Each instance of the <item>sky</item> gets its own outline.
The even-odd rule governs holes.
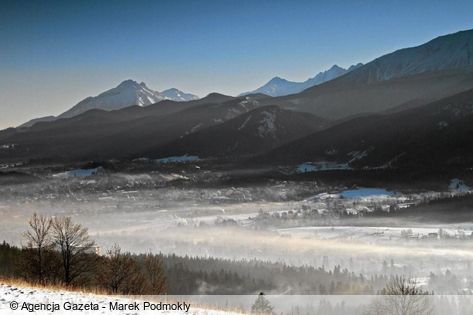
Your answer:
[[[379,56],[401,48],[419,45],[437,36],[473,28],[473,1],[385,1],[381,0],[309,1],[247,1],[243,0],[197,1],[139,1],[98,1],[47,1],[0,0],[0,128],[18,125],[32,118],[62,113],[87,96],[94,96],[117,85],[126,78],[145,82],[150,88],[160,91],[173,87],[202,96],[212,92],[234,95],[259,87],[276,75],[295,81],[302,81],[335,64],[345,67],[361,62],[365,63]]]

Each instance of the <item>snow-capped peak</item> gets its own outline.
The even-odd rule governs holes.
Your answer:
[[[183,92],[180,90],[175,88],[171,88],[161,92],[161,95],[166,99],[168,99],[176,101],[186,101],[195,100],[199,99],[199,97],[193,94]]]
[[[125,80],[118,85],[117,88],[139,88],[141,85],[142,84],[145,86],[144,82],[143,82],[140,84],[136,81],[129,79],[127,80]]]
[[[151,89],[143,82],[139,83],[136,81],[129,79],[122,82],[114,88],[106,91],[94,97],[87,97],[69,110],[59,116],[59,118],[65,118],[72,117],[92,109],[99,109],[108,111],[115,110],[135,105],[143,107],[165,100],[186,101],[199,98],[194,95],[186,93],[176,89],[170,89],[161,93]]]
[[[264,85],[257,89],[250,92],[242,93],[241,96],[260,93],[265,94],[271,96],[281,96],[298,93],[304,90],[313,86],[321,84],[334,79],[351,71],[361,66],[361,64],[351,66],[347,69],[342,68],[337,65],[333,65],[329,70],[323,71],[319,73],[315,76],[303,82],[295,82],[287,80],[278,76],[274,77]]]
[[[89,97],[80,102],[72,108],[59,116],[61,118],[72,117],[92,109],[98,109],[110,111],[115,110],[134,105],[145,106],[158,102],[164,99],[159,92],[151,90],[143,83],[139,83],[130,79],[122,82],[117,86],[94,97]]]
[[[276,76],[272,78],[268,83],[282,83],[287,82],[289,81],[285,79],[278,76]]]
[[[340,67],[339,66],[335,64],[328,70],[319,73],[314,77],[306,81],[307,88],[310,87],[321,84],[328,81],[332,80],[348,72],[348,70]]]

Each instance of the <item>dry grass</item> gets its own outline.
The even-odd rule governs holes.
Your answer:
[[[70,292],[86,294],[103,295],[112,295],[108,291],[102,288],[79,287],[77,286],[66,286],[62,284],[50,284],[42,285],[38,283],[34,282],[27,281],[23,279],[19,278],[10,278],[0,277],[0,284],[12,285],[12,286],[24,288],[34,288],[52,291]]]

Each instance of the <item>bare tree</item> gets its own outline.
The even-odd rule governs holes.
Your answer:
[[[159,257],[155,255],[149,253],[144,256],[143,265],[144,263],[144,270],[145,276],[147,280],[149,294],[157,295],[166,294],[166,283],[163,266]]]
[[[401,276],[395,276],[387,283],[385,287],[381,292],[382,294],[387,295],[426,295],[429,293],[419,288],[414,282],[413,282]]]
[[[26,245],[28,250],[27,263],[33,268],[33,272],[41,284],[45,284],[45,261],[46,251],[51,248],[51,238],[50,231],[52,222],[50,218],[34,213],[28,222],[29,228],[23,235],[26,241]]]
[[[103,286],[110,290],[113,293],[124,293],[136,271],[134,260],[129,253],[122,253],[119,245],[115,244],[107,253],[105,262],[103,264],[99,280]]]
[[[95,243],[89,238],[87,227],[85,229],[82,225],[73,223],[70,217],[55,217],[52,221],[52,230],[53,242],[60,252],[63,272],[63,279],[65,284],[69,285],[78,277],[90,269],[88,258],[89,254],[93,254],[93,251]]]
[[[427,315],[432,314],[433,310],[429,300],[428,293],[420,288],[414,283],[403,277],[396,276],[389,281],[386,286],[381,292],[382,296],[374,300],[368,307],[365,313],[367,315]]]
[[[138,263],[136,259],[134,259],[132,268],[133,272],[131,277],[127,280],[125,284],[124,283],[123,293],[128,294],[138,294],[142,295],[144,294],[148,294],[148,287],[147,280],[143,272],[141,267]]]

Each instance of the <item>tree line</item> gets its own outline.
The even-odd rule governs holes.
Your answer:
[[[117,244],[102,254],[96,251],[96,243],[90,238],[86,228],[67,217],[47,217],[35,214],[28,220],[28,230],[23,234],[24,246],[20,248],[4,243],[0,245],[0,276],[22,278],[28,281],[45,285],[54,284],[104,290],[112,294],[255,294],[261,292],[269,293],[306,294],[374,294],[380,291],[389,279],[384,275],[367,277],[336,266],[330,271],[322,267],[304,266],[289,266],[283,263],[255,260],[232,260],[204,257],[179,256],[172,254],[139,254],[124,252]]]
[[[0,247],[0,275],[8,277],[18,277],[30,282],[42,285],[62,285],[68,287],[78,287],[94,289],[101,289],[113,294],[145,294],[154,295],[167,293],[165,278],[160,257],[156,255],[148,254],[138,256],[121,250],[120,245],[115,245],[103,255],[98,254],[98,248],[95,243],[90,237],[87,229],[80,224],[74,223],[70,217],[51,217],[35,214],[28,220],[28,230],[23,233],[24,244],[22,248],[11,246],[4,242]]]

